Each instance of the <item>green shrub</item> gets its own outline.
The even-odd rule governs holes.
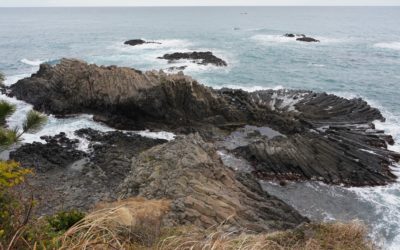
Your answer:
[[[84,218],[85,214],[76,210],[73,210],[69,211],[62,211],[54,215],[47,218],[47,220],[49,224],[53,229],[53,230],[57,232],[61,231],[65,231],[67,230],[78,222]]]

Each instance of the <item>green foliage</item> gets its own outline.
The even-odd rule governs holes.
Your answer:
[[[10,104],[7,102],[3,100],[1,100],[0,103],[0,125],[3,125],[5,122],[7,117],[11,115],[11,114],[15,112],[15,105]]]
[[[0,86],[4,86],[4,83],[5,77],[0,71]]]
[[[3,240],[9,239],[13,236],[17,229],[21,224],[21,218],[24,213],[25,207],[23,203],[18,200],[16,196],[9,189],[20,184],[24,182],[26,175],[31,173],[30,169],[25,169],[21,167],[17,162],[11,161],[8,162],[0,161],[0,242]]]
[[[40,127],[44,125],[44,124],[47,120],[46,116],[39,113],[39,112],[32,110],[30,111],[29,111],[25,120],[23,124],[23,133],[30,131],[34,131],[39,129]]]
[[[1,161],[0,162],[0,192],[2,192],[7,188],[15,186],[22,183],[24,180],[26,175],[32,172],[30,171],[32,170],[22,168],[19,163],[12,161],[7,162]]]
[[[50,226],[57,232],[61,231],[65,231],[67,230],[78,222],[82,220],[84,218],[85,214],[76,210],[72,210],[70,211],[62,211],[54,215],[47,218],[47,220]]]
[[[0,147],[3,146],[9,146],[17,142],[18,142],[19,137],[18,133],[18,129],[11,129],[13,130],[2,128],[0,126]]]

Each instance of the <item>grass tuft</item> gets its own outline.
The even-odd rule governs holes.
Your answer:
[[[16,108],[15,105],[13,105],[3,100],[1,100],[0,103],[0,125],[4,125],[6,121],[7,116],[8,117],[15,112]]]
[[[221,249],[232,250],[241,249],[246,250],[248,249],[255,250],[319,250],[331,249],[338,250],[371,250],[376,248],[372,242],[367,239],[367,232],[365,226],[359,222],[343,223],[334,223],[308,224],[297,229],[280,232],[256,234],[242,233],[228,233],[218,229],[213,231],[195,230],[187,230],[184,234],[170,236],[161,241],[157,249],[183,249],[204,250]]]
[[[59,240],[60,249],[141,249],[174,250],[180,249],[197,250],[234,250],[238,249],[243,250],[322,250],[326,249],[339,250],[368,250],[377,249],[372,242],[368,239],[366,227],[359,222],[341,223],[314,223],[302,225],[298,229],[276,232],[270,232],[255,234],[241,230],[236,231],[228,230],[223,224],[206,230],[199,228],[194,225],[188,226],[181,226],[163,227],[162,222],[170,207],[170,202],[163,200],[148,200],[141,198],[133,198],[127,200],[106,204],[102,204],[95,210],[78,223],[71,227]]]
[[[1,128],[0,126],[0,146],[3,147],[7,147],[17,142],[18,142],[19,138],[18,129],[9,129]]]
[[[148,247],[158,240],[160,235],[161,223],[162,218],[169,210],[170,202],[165,200],[147,200],[140,198],[134,198],[123,201],[116,202],[109,204],[100,204],[97,209],[67,231],[63,236],[60,249],[136,249],[140,247]]]
[[[23,133],[30,132],[40,129],[40,127],[44,125],[47,120],[47,117],[44,115],[36,111],[32,110],[30,111],[29,111],[25,120],[23,124]]]

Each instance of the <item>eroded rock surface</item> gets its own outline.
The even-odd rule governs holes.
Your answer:
[[[292,228],[307,220],[286,204],[262,191],[259,183],[250,176],[241,176],[237,178],[234,172],[223,165],[213,145],[204,141],[197,133],[176,139],[168,143],[154,147],[140,154],[132,163],[132,170],[121,186],[121,193],[124,197],[141,196],[150,199],[158,199],[165,198],[172,201],[171,211],[167,217],[167,223],[174,225],[180,225],[184,224],[195,225],[206,228],[224,223],[224,224],[258,232],[267,230],[271,230]]]
[[[227,62],[217,57],[211,52],[210,51],[204,52],[198,52],[194,51],[196,52],[178,52],[170,54],[166,54],[161,57],[158,58],[160,59],[164,59],[168,60],[169,64],[179,60],[191,60],[195,63],[197,63],[201,65],[206,65],[211,64],[213,65],[222,67],[223,66],[227,66]]]
[[[75,60],[64,59],[56,66],[42,64],[38,73],[19,81],[11,87],[11,93],[17,97],[33,104],[36,109],[60,115],[79,113],[90,113],[95,115],[95,119],[117,128],[132,129],[160,129],[186,134],[200,132],[202,137],[210,141],[223,140],[230,132],[247,125],[270,128],[283,135],[284,139],[263,137],[236,150],[230,149],[235,153],[243,156],[255,165],[257,175],[267,178],[280,177],[277,179],[317,179],[328,183],[360,186],[365,185],[383,185],[394,181],[395,177],[389,169],[399,159],[398,154],[388,151],[385,146],[394,142],[391,136],[375,129],[372,122],[376,120],[385,121],[380,112],[361,99],[346,99],[330,94],[296,90],[268,90],[248,92],[242,90],[226,89],[215,90],[201,84],[189,77],[182,74],[167,74],[155,71],[143,72],[128,68],[110,67],[100,67]]]
[[[32,168],[36,173],[27,180],[39,205],[35,207],[37,215],[50,214],[65,209],[74,209],[87,210],[101,201],[109,201],[118,199],[117,188],[125,178],[130,171],[132,158],[141,152],[167,141],[147,138],[132,133],[114,132],[101,132],[90,129],[81,129],[75,133],[89,143],[87,153],[76,149],[77,140],[68,140],[63,133],[52,137],[45,137],[47,143],[39,143],[25,144],[10,154],[10,158],[19,161],[25,167]]]
[[[10,159],[20,162],[23,167],[32,169],[37,173],[43,173],[55,169],[61,169],[65,168],[74,162],[86,157],[86,153],[76,149],[77,140],[71,140],[66,137],[65,133],[61,133],[53,137],[42,137],[45,143],[36,142],[29,144],[25,144],[18,148],[17,150],[10,153]]]

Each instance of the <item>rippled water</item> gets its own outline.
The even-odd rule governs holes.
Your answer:
[[[228,62],[229,66],[225,68],[198,65],[186,62],[179,64],[190,66],[184,71],[203,83],[215,87],[227,86],[252,90],[263,88],[285,88],[308,89],[333,93],[349,98],[363,97],[376,107],[380,108],[387,119],[385,123],[376,123],[377,127],[384,129],[395,137],[397,144],[391,149],[400,151],[400,12],[400,8],[390,7],[235,7],[205,8],[52,8],[22,9],[0,8],[0,71],[6,73],[8,85],[36,71],[40,63],[46,61],[53,63],[63,57],[77,57],[98,64],[128,66],[143,70],[148,69],[164,69],[169,67],[166,61],[156,58],[166,53],[179,51],[210,50]],[[388,248],[398,249],[400,245],[400,185],[396,183],[387,187],[347,189],[327,186],[317,183],[303,183],[281,187],[266,183],[265,187],[311,217],[322,219],[362,219],[372,227],[377,237],[382,237]],[[54,134],[65,130],[71,137],[74,129],[90,126],[103,130],[110,129],[92,121],[91,116],[83,116],[62,120],[51,117],[45,128],[37,134],[25,135],[25,141],[39,140],[39,135],[46,133]],[[301,43],[281,36],[286,33],[303,33],[321,40],[318,44]],[[22,102],[11,100],[18,105],[18,112],[8,120],[11,125],[18,125],[30,106]],[[138,38],[161,42],[161,45],[149,44],[137,47],[123,46],[124,40]],[[152,135],[172,139],[171,134]],[[331,206],[327,206],[324,200],[328,199]],[[299,201],[301,193],[305,198]]]

